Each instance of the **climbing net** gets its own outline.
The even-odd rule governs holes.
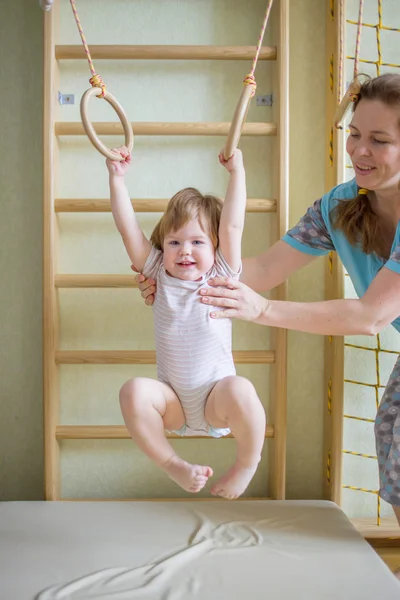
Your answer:
[[[374,338],[369,338],[367,343],[364,338],[356,338],[356,344],[345,340],[345,382],[343,471],[345,483],[343,489],[367,495],[368,499],[356,499],[344,496],[344,508],[351,512],[350,506],[355,503],[364,507],[360,510],[369,514],[371,509],[370,498],[376,496],[376,524],[381,525],[381,504],[377,487],[377,472],[373,430],[374,417],[391,371],[400,351],[400,345],[397,332],[387,330]],[[348,45],[351,51],[347,56],[342,39],[340,51],[346,80],[351,80],[355,73],[366,73],[373,76],[400,69],[400,65],[394,61],[399,58],[400,28],[400,8],[398,0],[368,0],[366,4],[361,0],[348,0],[344,20]],[[354,294],[349,279],[346,275],[346,296]],[[353,177],[351,164],[346,164],[346,178]],[[398,24],[399,28],[386,25],[385,23]],[[359,485],[348,485],[349,480]],[[357,514],[361,511],[357,508]]]

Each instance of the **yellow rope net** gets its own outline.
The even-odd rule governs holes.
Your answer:
[[[399,56],[399,45],[400,39],[395,39],[385,33],[385,44],[382,40],[383,32],[400,33],[400,28],[390,27],[384,24],[383,0],[377,0],[377,22],[371,23],[363,21],[362,0],[359,1],[359,20],[343,19],[346,24],[349,38],[356,41],[354,55],[346,57],[358,72],[363,72],[362,64],[366,66],[365,71],[372,75],[371,68],[375,67],[376,75],[382,74],[382,70],[387,71],[400,68],[400,64],[385,62],[383,58],[383,46],[395,49],[395,53]],[[381,336],[377,334],[374,346],[367,346],[352,344],[345,341],[345,349],[361,350],[370,353],[374,353],[375,373],[375,383],[370,383],[349,378],[344,378],[345,384],[352,386],[363,386],[374,390],[376,410],[379,406],[381,395],[385,387],[381,374],[381,361],[382,355],[391,355],[398,356],[399,351],[382,348]],[[343,489],[347,489],[376,496],[376,524],[381,525],[381,504],[377,489],[373,489],[343,484]],[[342,449],[345,455],[357,456],[367,460],[378,460],[376,455],[360,453],[350,449]],[[349,420],[370,423],[372,430],[374,419],[351,414],[344,414],[345,423]],[[393,20],[397,16],[400,23],[400,14],[399,7],[394,8],[395,4],[391,2],[391,16],[385,15]],[[373,45],[377,46],[375,59],[362,57],[363,51],[369,55],[373,54]],[[331,411],[331,383],[328,388],[328,410]],[[365,35],[365,31],[375,30],[375,40],[373,41],[370,35]],[[330,481],[330,458],[328,455],[327,470],[327,476]],[[343,48],[341,48],[342,64],[343,66]],[[363,38],[360,45],[360,32]],[[352,168],[350,164],[345,168]]]
[[[381,337],[379,334],[376,336],[375,347],[370,347],[359,345],[349,343],[345,341],[345,348],[350,348],[374,353],[376,378],[375,383],[368,383],[364,381],[360,381],[355,379],[345,378],[344,382],[348,384],[359,386],[365,386],[374,390],[376,409],[378,409],[381,395],[385,387],[381,380],[381,369],[380,354],[385,354],[394,355],[397,359],[398,352],[394,350],[389,350],[381,347]],[[376,495],[377,501],[377,525],[381,524],[381,508],[380,499],[377,489],[372,489],[347,485],[343,485],[343,489],[349,489],[355,491]],[[353,451],[348,449],[343,449],[344,454],[361,457],[361,458],[377,460],[377,456]],[[354,420],[374,424],[374,419],[359,416],[352,414],[344,414],[344,419]],[[328,391],[328,402],[329,400],[329,389]]]
[[[376,75],[381,75],[381,67],[396,68],[400,68],[400,64],[385,62],[382,59],[382,39],[381,41],[382,32],[386,31],[391,32],[400,32],[400,28],[396,28],[385,26],[383,23],[383,17],[382,4],[383,0],[377,0],[378,23],[373,24],[365,22],[361,22],[361,27],[375,29],[376,33],[377,60],[370,60],[358,58],[358,64],[362,63],[366,64],[375,65],[376,69]],[[347,24],[358,26],[358,21],[346,20]],[[356,60],[356,56],[346,56],[347,59]]]

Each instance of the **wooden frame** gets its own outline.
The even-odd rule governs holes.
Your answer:
[[[252,60],[256,50],[256,46],[239,46],[171,45],[90,45],[90,52],[93,59],[138,60]],[[57,60],[87,59],[82,45],[56,45],[55,54]],[[265,47],[260,50],[259,60],[263,61],[268,60],[275,61],[277,54],[276,47]]]
[[[55,0],[52,10],[44,14],[45,23],[44,142],[44,305],[44,420],[45,442],[45,499],[50,500],[61,500],[59,441],[65,439],[125,439],[129,437],[125,428],[118,426],[65,426],[59,424],[59,395],[58,364],[155,364],[155,353],[146,351],[60,351],[58,330],[59,310],[56,290],[63,288],[137,288],[133,276],[98,274],[57,274],[57,213],[110,212],[109,199],[70,199],[57,197],[57,140],[59,136],[84,135],[82,123],[56,122],[55,114],[57,97],[58,61],[85,57],[81,46],[60,46],[56,45],[59,0]],[[274,136],[276,140],[276,196],[272,199],[249,199],[247,205],[248,212],[271,213],[276,222],[274,238],[278,239],[287,230],[288,214],[288,59],[288,0],[280,0],[276,5],[279,26],[277,47],[261,48],[260,60],[273,60],[276,65],[275,83],[276,91],[275,101],[276,123],[245,123],[241,135],[256,136]],[[286,451],[286,367],[287,361],[286,330],[277,330],[272,351],[234,351],[235,361],[242,364],[262,364],[275,371],[271,386],[271,406],[272,424],[267,427],[266,436],[273,445],[270,461],[269,487],[272,498],[283,499],[285,495]],[[250,60],[254,55],[255,47],[215,46],[91,46],[92,57],[98,59],[241,60]],[[132,123],[135,135],[158,135],[227,136],[231,123]],[[159,212],[165,210],[167,199],[132,199],[135,209],[144,212]],[[113,135],[123,132],[119,123],[94,123],[94,129],[98,135]],[[282,300],[286,298],[286,285],[278,289],[277,297]]]
[[[58,440],[63,439],[132,439],[126,427],[122,426],[58,426],[56,429],[56,436]],[[267,426],[266,431],[265,438],[274,438],[274,428],[271,426]],[[182,437],[176,434],[166,434],[167,439],[182,439]],[[202,439],[205,437],[200,435],[191,436],[192,439]],[[221,440],[233,438],[232,434],[222,437]]]
[[[59,350],[55,352],[54,357],[56,364],[152,364],[156,364],[156,355],[155,351],[144,350],[132,351],[127,350],[119,351],[112,350],[108,351],[104,350]],[[236,364],[274,364],[275,360],[275,352],[259,350],[257,351],[233,351],[233,357]]]
[[[60,481],[59,446],[56,437],[56,427],[58,423],[59,407],[59,390],[58,371],[55,361],[55,353],[59,343],[59,313],[55,287],[53,283],[56,271],[58,234],[54,205],[56,189],[57,140],[54,135],[55,117],[55,98],[57,97],[58,67],[53,51],[57,33],[58,13],[58,4],[50,11],[45,12],[44,17],[44,106],[43,157],[44,161],[43,180],[44,193],[43,198],[43,366],[44,422],[44,462],[45,498],[54,500],[60,497]]]
[[[289,201],[289,0],[280,0],[278,5],[279,15],[279,30],[278,53],[274,81],[274,109],[278,127],[277,146],[275,156],[275,187],[277,191],[276,240],[280,239],[288,229]],[[275,436],[271,445],[273,449],[269,463],[269,488],[271,497],[281,500],[286,497],[286,447],[287,415],[287,330],[274,328],[272,332],[272,346],[275,351],[275,367],[271,375],[270,392],[270,411],[272,422],[275,428]],[[282,301],[287,299],[287,283],[285,282],[275,290],[275,298]]]
[[[55,212],[71,212],[75,213],[84,212],[97,212],[95,213],[111,212],[110,200],[106,199],[55,199]],[[170,199],[160,199],[153,198],[149,199],[131,199],[135,212],[144,212],[153,213],[164,212]],[[251,213],[259,213],[276,212],[277,208],[277,201],[274,199],[247,199],[246,212]]]
[[[217,123],[208,122],[198,123],[169,123],[165,122],[157,123],[152,122],[144,123],[131,122],[131,125],[136,136],[225,136],[229,134],[230,123],[225,123],[221,122]],[[243,124],[242,136],[276,136],[277,130],[275,123],[250,123]],[[84,135],[85,131],[82,123],[76,122],[59,122],[55,124],[55,132],[57,136],[75,136]],[[123,133],[123,129],[121,124],[112,122],[104,122],[102,123],[92,123],[95,132],[99,135],[118,135]]]
[[[342,488],[342,448],[343,426],[344,364],[344,338],[337,336],[327,336],[325,342],[325,370],[324,387],[325,391],[324,412],[324,470],[323,475],[325,496],[340,505]],[[339,75],[340,33],[342,25],[340,17],[340,0],[327,0],[326,44],[327,80],[326,128],[327,151],[325,175],[327,192],[341,180],[340,174],[343,161],[343,154],[341,150],[343,142],[342,131],[334,128],[334,117],[336,110],[339,93]],[[343,298],[343,270],[336,254],[331,253],[326,261],[325,277],[326,291],[326,299]]]

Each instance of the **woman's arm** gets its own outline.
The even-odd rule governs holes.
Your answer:
[[[257,257],[243,259],[243,268],[239,280],[256,291],[269,291],[282,283],[293,273],[313,261],[317,256],[304,253],[292,247],[288,244],[280,240],[265,252]],[[136,278],[142,297],[147,305],[151,306],[154,301],[154,293],[156,292],[155,281],[151,279],[146,279],[142,274],[138,274]],[[138,271],[135,265],[131,267],[134,272]],[[223,296],[223,292],[221,288],[221,296]]]
[[[284,282],[293,273],[300,269],[314,260],[317,256],[299,251],[280,239],[273,246],[257,257],[243,259],[243,267],[240,279],[246,285],[257,291],[267,291],[272,289]]]
[[[400,274],[384,267],[378,274],[363,297],[359,299],[343,299],[310,303],[304,303],[267,300],[243,284],[227,278],[215,278],[213,284],[227,288],[212,288],[200,292],[205,296],[202,301],[212,305],[225,307],[225,310],[212,313],[213,318],[237,318],[251,321],[264,325],[324,335],[375,335],[399,316],[400,312]]]
[[[290,230],[286,236],[287,240],[280,240],[258,257],[244,259],[240,281],[257,291],[268,291],[283,283],[293,273],[311,262],[317,257],[334,250],[334,246],[323,218],[321,208],[322,198],[313,204],[295,227]],[[155,290],[154,281],[147,281],[141,274],[136,278],[143,297],[149,306],[153,303]],[[222,297],[224,292],[220,289]]]

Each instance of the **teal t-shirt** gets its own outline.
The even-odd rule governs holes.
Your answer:
[[[337,186],[314,203],[297,225],[287,232],[282,239],[291,246],[302,252],[318,256],[327,254],[331,251],[336,251],[352,281],[356,292],[359,297],[363,296],[374,278],[383,266],[400,274],[400,220],[397,226],[390,257],[386,260],[374,254],[365,254],[360,247],[350,244],[343,232],[334,228],[329,215],[341,199],[351,199],[357,196],[358,188],[355,179]],[[400,332],[400,315],[392,324]]]

